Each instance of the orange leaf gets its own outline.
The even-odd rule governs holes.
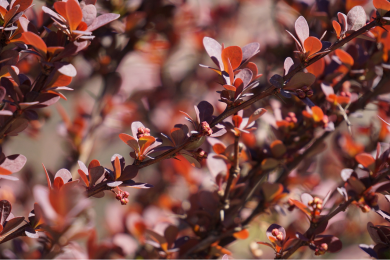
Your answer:
[[[53,79],[52,79],[48,85],[48,87],[52,88],[53,87],[67,86],[71,83],[72,79],[72,77],[64,75],[63,74],[57,73]]]
[[[246,229],[244,229],[240,231],[233,234],[234,237],[238,239],[247,239],[249,236],[249,231]]]
[[[370,154],[366,153],[361,153],[355,156],[356,161],[362,165],[366,168],[372,171],[374,170],[375,164],[375,160]]]
[[[82,180],[83,180],[87,187],[89,187],[89,181],[87,175],[86,177],[86,173],[80,169],[78,169],[78,172]]]
[[[256,77],[258,73],[258,69],[256,64],[252,62],[250,62],[246,64],[245,67],[246,68],[250,69],[252,72],[253,76],[251,81],[253,81]]]
[[[333,103],[337,104],[337,96],[335,94],[332,94],[328,95],[326,99],[330,102]]]
[[[76,30],[79,25],[82,21],[83,17],[82,11],[80,7],[80,6],[76,0],[68,0],[66,3],[66,12],[67,18],[69,25],[71,31]]]
[[[341,96],[337,96],[337,103],[341,104],[342,105],[348,104],[350,101],[350,97]]]
[[[115,160],[114,164],[115,168],[115,180],[117,180],[121,175],[121,167],[119,159],[119,157],[116,157]]]
[[[0,175],[8,175],[12,174],[12,172],[2,167],[0,167]]]
[[[214,145],[213,144],[212,148],[216,154],[223,154],[225,152],[226,148],[223,144],[219,143],[218,143]]]
[[[308,72],[312,73],[313,74],[317,77],[319,77],[324,71],[325,67],[325,63],[324,58],[322,58],[319,60],[307,67]]]
[[[337,36],[337,38],[340,38],[341,31],[341,27],[339,23],[337,21],[333,20],[332,23],[332,24]]]
[[[240,47],[236,46],[229,46],[223,50],[221,55],[225,70],[228,68],[228,60],[229,60],[233,69],[233,70],[237,68],[238,68],[241,63],[243,54],[242,55],[242,50]]]
[[[340,49],[337,49],[335,52],[335,53],[342,63],[346,65],[352,66],[354,64],[354,60],[351,55],[344,51]]]
[[[19,38],[15,39],[12,40],[12,42],[16,41],[20,41],[24,42],[24,43],[32,46],[38,51],[39,51],[42,56],[45,57],[47,52],[47,47],[45,43],[42,39],[42,38],[35,34],[31,32],[23,32]]]
[[[293,202],[294,206],[295,206],[305,213],[310,219],[310,209],[305,205],[301,202],[293,199],[289,200],[292,202]]]
[[[236,89],[240,87],[240,85],[243,85],[243,80],[241,78],[237,78],[234,82],[234,86]]]
[[[381,16],[383,16],[386,12],[390,10],[390,2],[386,0],[373,0],[373,4],[376,9],[377,9]]]
[[[313,119],[315,122],[319,122],[323,120],[324,115],[322,109],[317,106],[315,106],[311,108],[313,113]]]
[[[305,57],[309,57],[314,54],[320,51],[322,47],[322,44],[320,40],[315,37],[311,36],[305,40],[304,45],[305,52],[307,56]]]

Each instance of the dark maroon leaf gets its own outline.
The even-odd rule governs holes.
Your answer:
[[[104,172],[104,167],[102,166],[96,166],[98,167],[91,168],[89,172],[90,180],[90,186],[94,186],[95,184],[103,174]],[[123,176],[123,173],[122,174]]]
[[[133,165],[129,165],[125,167],[122,173],[122,174],[118,180],[125,181],[130,180],[136,177],[138,173],[139,168],[137,166]]]
[[[172,225],[170,225],[165,229],[164,234],[164,236],[168,243],[168,248],[171,248],[175,242],[178,234],[179,230],[176,226]]]
[[[210,122],[212,121],[212,117],[214,110],[213,106],[208,102],[206,101],[201,101],[195,108],[197,115],[198,123],[202,123],[203,121]]]
[[[28,120],[24,118],[16,118],[15,120],[7,130],[5,134],[8,135],[15,135],[21,132],[27,128],[28,126]]]

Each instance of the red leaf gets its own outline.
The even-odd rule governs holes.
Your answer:
[[[78,172],[82,180],[83,180],[87,187],[89,187],[89,181],[87,176],[85,172],[84,174],[84,171],[83,171],[79,169],[78,168]]]
[[[60,189],[64,184],[64,182],[62,178],[60,177],[58,177],[54,179],[53,188],[58,189]]]
[[[31,0],[16,0],[13,4],[12,6],[15,7],[13,6],[19,5],[18,13],[19,12],[20,12],[24,11],[31,6],[33,1]]]
[[[234,115],[232,118],[232,121],[235,127],[239,128],[241,124],[242,121],[242,117],[238,115]]]

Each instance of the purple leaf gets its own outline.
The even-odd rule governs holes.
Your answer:
[[[55,175],[54,179],[56,179],[58,177],[62,179],[65,185],[66,182],[67,183],[72,180],[72,175],[69,170],[68,170],[64,168],[63,168],[59,170],[58,170]]]
[[[305,41],[309,36],[309,28],[308,24],[306,20],[303,16],[301,16],[296,20],[295,25],[295,30],[298,37],[303,47],[303,45]]]
[[[213,61],[219,68],[222,72],[224,70],[221,56],[222,50],[222,46],[215,40],[209,37],[204,37],[203,41],[203,45],[204,45],[206,51]]]
[[[54,65],[58,72],[64,75],[71,77],[75,77],[77,75],[77,71],[75,67],[71,64],[69,63],[59,62],[55,62]]]
[[[287,57],[284,62],[284,75],[287,75],[290,71],[292,68],[294,64],[294,62],[292,58],[291,57]]]
[[[341,25],[342,33],[345,33],[348,29],[347,16],[344,14],[340,12],[337,13],[337,14],[339,22]]]
[[[243,83],[243,88],[247,87],[248,85],[251,81],[253,75],[252,71],[246,68],[245,68],[241,70],[240,71],[240,72],[236,74],[236,78],[238,78],[242,79]]]
[[[83,20],[89,27],[92,24],[95,19],[97,15],[96,7],[94,5],[88,4],[90,5],[85,5],[82,9],[83,16]]]
[[[363,27],[366,23],[366,14],[364,9],[360,6],[355,6],[348,12],[347,17],[347,23],[348,25],[347,30],[350,30],[355,31]]]
[[[118,180],[123,181],[130,180],[136,177],[138,173],[139,168],[135,165],[129,165],[125,167],[121,175],[118,179]]]
[[[18,154],[14,154],[16,155],[11,155],[6,157],[4,161],[2,162],[0,166],[12,172],[13,173],[20,171],[24,166],[27,160],[27,159],[24,155]]]
[[[87,29],[87,31],[93,31],[115,20],[119,18],[120,16],[119,14],[109,13],[105,14],[104,14],[97,17]]]
[[[260,44],[256,42],[248,44],[243,47],[242,48],[242,53],[243,53],[241,65],[245,63],[255,55],[260,52]]]

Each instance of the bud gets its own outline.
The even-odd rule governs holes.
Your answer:
[[[277,240],[282,241],[283,241],[283,235],[284,234],[280,233],[276,236]]]
[[[328,245],[326,243],[322,243],[320,246],[320,250],[323,251],[327,251],[328,249]]]
[[[306,93],[306,96],[310,98],[311,97],[315,94],[314,93],[312,90],[308,90]]]
[[[124,198],[128,198],[129,196],[129,192],[125,191],[123,193]]]
[[[362,212],[365,213],[369,212],[371,209],[368,205],[364,205],[366,206],[362,207]]]
[[[209,125],[206,121],[203,121],[201,124],[202,133],[207,136],[210,136],[213,132]]]
[[[317,204],[316,208],[320,210],[322,210],[322,204]]]
[[[304,86],[300,89],[305,92],[309,90],[311,89],[307,86]]]
[[[279,235],[279,230],[277,229],[273,229],[272,231],[272,235],[276,237],[277,236]]]
[[[150,129],[143,127],[139,127],[137,130],[137,137],[138,139],[145,136],[150,136]]]
[[[310,200],[308,203],[309,206],[313,206],[314,202],[313,200]]]
[[[119,200],[123,199],[122,198],[121,194],[117,193],[116,195],[116,199]]]
[[[287,115],[292,118],[295,118],[296,116],[294,112],[288,112],[288,114]]]
[[[297,92],[299,91],[296,92],[298,96],[300,99],[304,99],[306,96],[306,94],[302,91]]]
[[[120,201],[122,205],[125,205],[130,201],[126,198],[122,198]]]

